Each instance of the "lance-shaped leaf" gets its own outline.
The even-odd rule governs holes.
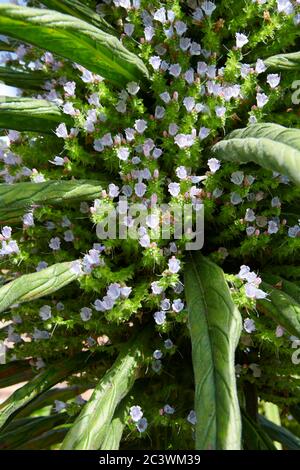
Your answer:
[[[67,378],[74,372],[79,371],[87,365],[89,361],[93,361],[94,358],[84,353],[82,353],[74,357],[60,362],[50,366],[49,368],[41,372],[25,385],[17,390],[4,402],[0,406],[0,429],[4,427],[7,422],[20,410],[37,397],[41,395],[44,391],[48,390],[53,386]]]
[[[14,52],[12,51],[14,51],[16,47],[15,46],[8,42],[6,42],[2,40],[0,40],[0,51]]]
[[[29,361],[24,360],[22,361],[13,361],[6,364],[0,365],[0,388],[4,388],[29,380],[34,376],[34,372],[32,368],[29,363]]]
[[[285,293],[294,298],[295,301],[300,304],[300,287],[298,286],[294,283],[282,278],[279,276],[267,273],[262,273],[262,279],[267,283],[278,289],[283,291]]]
[[[291,296],[279,289],[273,287],[264,282],[261,285],[262,289],[269,294],[268,299],[258,300],[257,306],[260,311],[273,318],[273,320],[283,327],[292,334],[296,336],[300,336],[300,304]]]
[[[146,85],[145,81],[148,77],[148,71],[142,60],[126,49],[117,38],[82,20],[50,10],[20,7],[13,5],[0,5],[0,33],[13,37],[47,50],[81,65],[91,71],[108,79],[118,87],[122,87],[131,80],[141,81],[142,86]]]
[[[105,437],[101,446],[100,450],[119,450],[119,448],[126,422],[126,416],[128,416],[128,410],[127,401],[128,400],[124,399],[117,408],[112,420],[109,426]]]
[[[117,36],[117,32],[107,21],[86,5],[80,1],[76,0],[43,0],[43,4],[50,9],[58,11],[75,17],[83,20],[91,24],[105,32]]]
[[[41,71],[31,71],[33,72],[19,70],[12,67],[7,66],[0,67],[0,83],[3,83],[9,86],[12,86],[24,89],[35,90],[35,89],[39,90],[42,89],[45,83],[49,78],[49,75]]]
[[[238,130],[231,133],[228,138],[216,144],[212,149],[215,157],[220,159],[243,163],[253,162],[271,171],[276,171],[289,177],[295,184],[300,185],[300,146],[299,142],[300,136],[300,129],[288,129],[282,126],[274,124],[257,124],[244,129]]]
[[[70,426],[66,426],[59,428],[48,431],[33,439],[28,441],[28,440],[22,445],[17,447],[16,450],[46,450],[50,449],[55,444],[62,442],[65,436],[68,431]]]
[[[61,413],[50,416],[44,417],[30,418],[24,425],[18,426],[18,423],[16,423],[16,428],[8,430],[7,432],[3,431],[0,435],[0,450],[11,450],[15,449],[30,440],[52,429],[56,426],[63,424],[69,419],[67,413]]]
[[[192,344],[192,354],[195,382],[195,409],[197,417],[196,434],[196,450],[213,449],[217,450],[240,449],[241,431],[240,413],[236,388],[234,357],[241,330],[241,316],[232,299],[223,271],[216,265],[200,254],[193,252],[188,257],[185,273],[185,283],[190,332]]]
[[[277,450],[274,444],[266,432],[262,429],[260,425],[252,420],[243,410],[242,413],[243,437],[243,446],[245,450]]]
[[[293,52],[295,53],[281,54],[275,55],[268,58],[264,60],[264,61],[268,68],[268,71],[272,69],[274,71],[288,71],[299,70],[300,68],[300,52]]]
[[[262,428],[268,435],[273,441],[279,442],[283,445],[285,449],[290,450],[300,450],[300,438],[296,436],[288,430],[283,427],[276,424],[265,418],[264,416],[260,415],[258,421]]]
[[[100,381],[87,404],[84,407],[82,411],[67,435],[62,445],[62,449],[69,450],[96,450],[100,449],[109,431],[111,422],[115,411],[118,405],[131,389],[140,372],[143,361],[145,344],[147,343],[148,331],[146,330],[125,348],[111,368]]]
[[[71,126],[72,121],[64,114],[61,111],[56,105],[45,100],[26,98],[18,98],[0,97],[0,128],[5,129],[12,129],[20,131],[27,131],[47,133],[53,133],[59,124],[63,122]]]
[[[28,182],[11,184],[0,184],[0,223],[4,224],[11,223],[19,220],[26,210],[29,210],[31,205],[60,205],[68,203],[75,203],[81,201],[86,201],[93,200],[99,196],[103,185],[107,185],[104,177],[101,181],[85,180],[79,180],[61,181],[51,180],[40,183],[34,183]]]
[[[23,275],[0,288],[0,313],[6,311],[11,305],[31,301],[51,294],[62,288],[75,280],[79,277],[71,271],[72,262],[64,262],[55,264],[39,272]]]

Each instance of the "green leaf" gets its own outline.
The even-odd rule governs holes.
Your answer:
[[[60,413],[50,416],[44,417],[30,418],[25,425],[18,426],[16,421],[16,428],[5,432],[0,433],[0,450],[13,450],[45,432],[50,430],[57,426],[65,423],[69,419],[67,413]]]
[[[6,311],[13,304],[31,301],[51,294],[62,288],[75,280],[79,277],[71,271],[72,262],[64,262],[55,264],[39,272],[23,275],[0,288],[0,313]]]
[[[6,42],[2,40],[0,40],[0,51],[5,51],[12,52],[16,49],[15,48],[11,43]]]
[[[267,273],[262,273],[262,279],[267,283],[278,289],[283,291],[285,293],[294,298],[295,301],[300,304],[300,289],[297,285],[292,282],[282,278],[279,276]]]
[[[126,399],[124,399],[117,408],[112,420],[108,428],[106,435],[100,448],[100,450],[119,450],[119,448],[126,422],[126,418],[129,412]]]
[[[263,416],[259,414],[258,420],[260,424],[263,429],[273,441],[279,442],[283,445],[285,449],[290,450],[300,450],[300,438],[296,436],[288,430],[283,427],[276,424],[270,421]]]
[[[52,134],[60,123],[64,122],[68,125],[73,124],[69,117],[62,113],[60,109],[56,105],[45,100],[26,98],[16,98],[0,97],[0,128],[5,129],[12,129],[20,131],[29,131],[46,133],[50,133]]]
[[[69,203],[75,203],[81,201],[86,201],[93,200],[98,197],[102,189],[102,185],[106,185],[106,181],[104,178],[100,181],[86,180],[79,180],[61,181],[51,180],[40,183],[35,183],[27,182],[11,184],[0,184],[0,223],[12,223],[19,220],[26,210],[29,210],[31,205],[59,205]]]
[[[275,71],[286,71],[299,70],[300,68],[300,52],[296,52],[292,53],[284,54],[280,54],[273,56],[269,57],[268,59],[264,59],[264,61],[268,69]]]
[[[292,297],[281,290],[275,288],[264,282],[260,285],[262,289],[269,294],[268,299],[258,300],[257,303],[258,309],[262,312],[271,317],[272,317],[275,322],[283,327],[293,335],[300,336],[300,304]]]
[[[50,9],[58,11],[75,17],[83,20],[91,24],[105,32],[117,36],[117,32],[107,21],[86,5],[77,0],[43,0],[43,4]]]
[[[188,258],[185,273],[185,282],[186,296],[189,318],[189,324],[192,343],[192,353],[195,381],[195,409],[197,417],[196,434],[196,450],[212,449],[217,450],[240,449],[241,431],[240,413],[237,395],[236,386],[234,361],[235,351],[241,332],[241,316],[233,301],[222,270],[217,266],[199,253],[191,252]]]
[[[148,71],[142,60],[126,49],[117,38],[82,20],[50,10],[15,6],[16,5],[0,5],[0,34],[5,34],[49,51],[79,64],[109,80],[118,87],[122,87],[132,80],[141,82],[144,87],[148,78]]]
[[[6,364],[0,364],[0,388],[4,388],[29,380],[34,376],[34,372],[28,361],[24,360],[20,361],[13,361]]]
[[[287,176],[296,184],[300,185],[300,129],[288,129],[279,125],[266,123],[254,125],[247,128],[238,130],[233,132],[224,140],[216,144],[212,149],[214,156],[222,160],[227,160],[242,163],[246,163],[253,162],[271,171],[275,171]]]
[[[51,77],[45,73],[41,71],[31,71],[33,72],[24,71],[7,66],[0,66],[0,83],[3,83],[9,86],[12,86],[24,89],[35,90],[43,89],[45,82]]]
[[[140,372],[143,359],[145,345],[148,337],[148,330],[145,330],[137,339],[130,343],[119,356],[113,366],[108,370],[95,389],[89,401],[85,406],[64,440],[61,449],[68,450],[96,450],[100,449],[110,429],[111,422],[115,411],[118,405],[131,389]]]
[[[243,441],[245,450],[277,450],[274,444],[268,435],[261,427],[258,423],[254,422],[242,409]]]
[[[51,446],[58,443],[62,442],[70,426],[65,426],[60,428],[51,430],[29,441],[27,441],[15,450],[46,450],[50,449],[51,451]]]
[[[16,413],[37,397],[41,395],[44,391],[48,390],[53,386],[67,378],[73,373],[85,368],[89,360],[92,361],[93,359],[90,354],[82,353],[74,357],[60,362],[50,366],[46,370],[39,373],[31,380],[22,387],[17,390],[5,401],[0,406],[0,429],[2,429],[9,420],[11,420]]]

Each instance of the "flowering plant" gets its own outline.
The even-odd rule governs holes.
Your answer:
[[[300,2],[295,0],[199,1],[161,0],[47,0],[27,2],[28,6],[0,5],[1,80],[20,89],[17,97],[0,97],[0,176],[1,269],[0,310],[3,323],[0,335],[6,350],[6,364],[0,365],[0,386],[27,382],[0,405],[0,448],[65,449],[273,449],[283,444],[285,448],[299,448],[299,375],[296,360],[291,360],[300,334],[300,235],[299,212],[300,158],[297,75],[300,57],[295,45],[299,35]],[[188,206],[188,229],[181,230],[180,216]],[[192,245],[200,232],[200,246]]]

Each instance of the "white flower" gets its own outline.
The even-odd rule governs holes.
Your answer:
[[[50,161],[50,160],[48,161],[56,166],[64,166],[65,163],[64,158],[63,158],[59,156],[55,156],[53,160],[54,161]]]
[[[144,34],[146,41],[151,41],[154,35],[155,35],[155,31],[153,27],[151,26],[146,26],[144,30]]]
[[[76,83],[73,81],[68,81],[64,86],[64,90],[66,94],[70,97],[76,96],[75,95]]]
[[[80,311],[80,316],[83,322],[89,321],[92,316],[92,311],[91,309],[87,307],[82,307]]]
[[[159,286],[159,283],[155,281],[151,283],[151,287],[153,294],[158,295],[159,295],[163,292],[163,288]]]
[[[161,58],[158,56],[152,56],[151,58],[150,56],[149,62],[151,66],[152,66],[155,71],[158,71],[160,67],[161,63]]]
[[[154,319],[156,324],[159,325],[163,325],[165,323],[166,319],[166,313],[162,311],[157,311],[159,312],[154,313]]]
[[[178,178],[183,180],[187,178],[187,171],[185,167],[183,166],[179,166],[181,167],[176,168],[176,174]]]
[[[236,33],[236,47],[240,49],[241,48],[247,44],[249,42],[248,37],[244,34],[240,33]]]
[[[180,194],[180,184],[178,183],[170,183],[168,186],[168,190],[171,195],[171,196],[176,197]]]
[[[155,12],[153,16],[154,20],[158,21],[163,24],[167,22],[166,13],[166,11],[164,7],[161,8]]]
[[[189,134],[177,134],[174,139],[175,143],[181,148],[187,148],[191,147],[194,143],[195,142],[195,138],[193,135]]]
[[[46,321],[50,319],[52,315],[51,312],[51,307],[49,305],[45,305],[39,309],[39,315],[43,321]]]
[[[65,103],[63,107],[63,111],[64,113],[69,115],[74,116],[79,112],[74,108],[73,103],[68,102],[66,103]]]
[[[55,134],[60,138],[67,139],[68,137],[68,132],[65,123],[61,123],[56,129]]]
[[[254,320],[250,319],[251,318],[246,318],[244,321],[244,325],[243,323],[244,329],[245,331],[250,334],[255,331],[256,331],[256,328]]]
[[[132,292],[132,288],[126,286],[121,288],[121,297],[124,298],[128,298],[131,292]]]
[[[263,60],[259,59],[258,59],[256,63],[255,70],[257,74],[259,74],[264,73],[267,69],[267,68]]]
[[[288,15],[294,12],[293,4],[288,0],[277,0],[277,9],[279,13],[284,13]]]
[[[132,82],[128,83],[126,88],[127,88],[128,93],[132,95],[136,95],[140,89],[139,85],[135,82]]]
[[[140,406],[135,405],[130,408],[130,414],[131,418],[134,422],[138,422],[143,416],[143,412]]]
[[[183,99],[183,104],[188,112],[192,112],[195,106],[195,99],[192,97],[187,97]]]
[[[247,283],[245,286],[245,290],[247,297],[254,299],[264,299],[267,297],[267,293],[258,288],[252,283]]]
[[[212,173],[216,173],[220,168],[221,164],[220,161],[215,158],[212,158],[208,160],[208,164],[209,168]]]
[[[248,208],[246,211],[245,217],[245,221],[249,222],[253,222],[257,219],[256,218],[254,211],[252,209]]]
[[[279,85],[281,78],[279,74],[268,74],[267,79],[267,81],[271,88],[275,88]]]
[[[226,113],[226,107],[222,106],[216,106],[215,110],[217,117],[223,118]]]
[[[161,350],[155,350],[153,353],[153,358],[158,360],[162,358],[163,356],[163,352],[162,354]]]
[[[175,274],[179,272],[181,268],[181,263],[177,258],[173,256],[168,262],[169,271],[173,274]]]
[[[33,226],[35,225],[34,223],[34,219],[33,214],[34,213],[30,212],[26,214],[25,214],[22,219],[23,220],[23,224],[27,227]]]
[[[181,299],[175,299],[172,304],[172,309],[177,313],[181,312],[184,308],[184,304]]]
[[[74,261],[73,261],[70,268],[71,273],[75,274],[76,275],[81,275],[83,273],[82,269],[82,265],[80,261],[78,260]]]
[[[269,99],[267,95],[263,93],[257,93],[256,100],[257,98],[257,104],[258,108],[262,108],[268,103]]]

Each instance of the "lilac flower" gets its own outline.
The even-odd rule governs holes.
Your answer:
[[[82,269],[82,265],[80,261],[78,260],[72,262],[70,270],[71,272],[72,273],[76,275],[81,275],[83,273]]]
[[[184,304],[181,299],[175,299],[172,304],[172,308],[174,312],[178,313],[182,311],[184,308]]]
[[[114,198],[118,196],[120,191],[119,192],[119,187],[112,183],[108,185],[108,191],[109,197],[113,199]]]
[[[202,140],[206,139],[210,133],[210,129],[209,129],[205,127],[201,127],[199,131],[199,139]]]
[[[164,341],[164,346],[168,351],[168,349],[172,349],[174,345],[173,344],[172,340],[170,339],[168,339]]]
[[[235,192],[233,192],[230,194],[230,198],[231,204],[236,205],[240,204],[242,201],[242,197],[240,196],[241,195]]]
[[[244,325],[243,323],[244,329],[245,331],[250,334],[257,330],[256,329],[256,328],[254,320],[250,319],[251,318],[246,318],[244,321]]]
[[[155,34],[155,31],[153,27],[151,26],[147,26],[146,28],[145,26],[144,32],[145,40],[149,42],[150,41],[151,41]]]
[[[264,73],[267,69],[267,68],[263,60],[259,59],[258,59],[256,63],[255,70],[257,74],[259,74]]]
[[[166,13],[166,11],[164,7],[161,8],[155,12],[153,16],[154,20],[158,21],[163,24],[167,22]]]
[[[153,358],[158,360],[162,358],[163,356],[163,352],[162,354],[161,350],[155,350],[153,353]]]
[[[168,186],[168,190],[172,197],[177,197],[180,193],[180,184],[178,183],[170,183]]]
[[[268,222],[268,232],[271,236],[271,234],[276,234],[279,230],[279,228],[277,222],[276,222],[272,220]]]
[[[51,307],[49,305],[45,305],[39,309],[39,315],[43,321],[46,321],[50,319],[52,315],[51,312]]]
[[[117,149],[117,157],[122,161],[127,161],[130,153],[130,151],[128,147],[119,147],[121,148]]]
[[[166,319],[166,313],[163,311],[159,311],[154,313],[154,319],[156,324],[159,325],[163,325],[165,323]]]
[[[175,409],[171,406],[167,404],[163,407],[164,413],[171,415],[175,413]]]
[[[206,0],[202,3],[201,7],[206,16],[211,16],[215,9],[216,9],[216,5],[212,2],[210,1],[206,1]]]
[[[12,228],[8,226],[4,226],[1,231],[1,234],[3,238],[7,240],[11,238],[12,232]]]
[[[289,228],[288,232],[288,236],[291,238],[296,238],[300,233],[300,227],[299,225],[295,225],[295,226]]]
[[[178,64],[173,64],[169,67],[169,71],[170,75],[175,76],[173,77],[178,78],[181,72],[181,66]]]
[[[182,21],[179,20],[175,22],[174,26],[176,31],[179,36],[182,36],[187,30],[187,24]]]
[[[187,134],[177,134],[174,139],[175,143],[177,144],[179,148],[187,148],[191,147],[194,143],[195,142],[195,138],[193,135]]]
[[[26,227],[30,227],[35,225],[34,223],[34,219],[33,214],[34,213],[30,212],[26,214],[22,217],[23,223]]]
[[[181,268],[181,263],[177,258],[173,256],[168,262],[169,271],[173,274],[175,274],[179,272]]]
[[[114,284],[110,284],[107,290],[107,295],[114,300],[116,300],[120,297],[121,293],[121,289],[119,284],[117,283],[112,283]]]
[[[121,297],[124,298],[128,298],[131,292],[132,292],[132,288],[126,286],[121,288]]]
[[[176,174],[179,179],[183,180],[187,178],[187,171],[185,167],[183,166],[179,166],[181,167],[176,168]]]
[[[192,97],[186,97],[185,99],[184,97],[183,104],[185,108],[186,108],[187,112],[192,112],[195,106],[195,99]]]
[[[191,40],[190,38],[182,37],[180,39],[180,49],[185,52],[190,48],[191,44]]]
[[[125,23],[124,26],[124,32],[127,36],[131,37],[134,31],[134,25],[130,23]]]
[[[80,311],[80,316],[82,320],[83,321],[85,322],[90,320],[92,316],[92,311],[91,309],[87,307],[82,307]]]
[[[55,156],[53,160],[54,161],[50,161],[50,160],[48,161],[56,166],[64,166],[65,162],[64,158],[63,158],[59,156]]]
[[[60,250],[61,241],[60,238],[56,237],[55,238],[51,238],[50,243],[49,241],[49,246],[53,251],[57,251]]]
[[[225,116],[226,112],[226,107],[222,106],[217,106],[215,109],[215,110],[217,117],[221,118]]]
[[[258,108],[262,108],[267,104],[269,100],[268,96],[264,93],[257,93],[256,97],[257,101],[257,104]]]
[[[50,338],[50,334],[49,332],[44,330],[40,330],[36,328],[34,328],[34,332],[32,336],[35,341],[41,340],[45,340]]]
[[[161,63],[161,58],[158,56],[152,56],[151,58],[150,56],[149,62],[151,66],[152,66],[155,71],[158,71],[160,67]]]
[[[161,106],[156,106],[155,111],[155,118],[158,119],[163,119],[163,118],[165,114],[165,108]]]
[[[159,286],[159,283],[155,281],[151,283],[151,287],[153,294],[158,295],[159,295],[163,292],[163,288]]]
[[[187,421],[194,426],[196,425],[197,421],[197,419],[196,414],[194,410],[191,410],[188,415],[187,417]]]
[[[289,0],[277,0],[277,11],[280,13],[284,13],[288,15],[293,13],[294,10],[293,5]]]
[[[101,106],[100,105],[100,101],[98,93],[94,92],[96,93],[92,93],[88,99],[88,103],[91,105],[93,105],[97,107]]]
[[[268,74],[267,79],[267,81],[271,88],[276,88],[280,83],[281,78],[279,74]]]
[[[256,218],[254,211],[252,209],[248,208],[246,211],[245,217],[245,221],[249,222],[253,222],[257,219]]]
[[[245,290],[247,297],[254,299],[264,299],[267,297],[267,293],[258,288],[252,283],[249,283],[245,284]]]
[[[70,82],[65,83],[64,88],[65,93],[70,97],[74,97],[75,96],[76,84],[74,81],[68,81]]]
[[[212,158],[208,160],[208,165],[210,170],[213,174],[217,172],[220,168],[221,164],[220,165],[220,161],[215,158]]]
[[[140,86],[135,82],[132,82],[128,83],[126,88],[127,88],[128,93],[132,95],[136,95],[140,89]]]
[[[74,240],[74,235],[72,231],[70,230],[68,230],[64,232],[64,240],[67,242],[73,242]]]
[[[187,83],[191,85],[192,84],[194,83],[195,78],[195,74],[193,69],[190,69],[185,72],[184,77]]]
[[[283,336],[285,332],[284,328],[282,326],[278,325],[276,329],[275,335],[279,338]]]
[[[148,426],[148,423],[146,418],[141,418],[136,425],[137,430],[141,433],[145,432]]]
[[[37,272],[39,272],[48,267],[48,263],[44,261],[40,261],[37,266],[36,269]]]
[[[143,133],[147,128],[148,126],[146,121],[142,119],[138,119],[140,120],[136,120],[134,126],[135,130],[140,134],[144,134]]]
[[[251,72],[251,66],[248,64],[242,64],[241,67],[241,76],[242,78],[246,78]]]
[[[67,102],[63,107],[63,111],[64,113],[69,115],[74,116],[79,112],[74,108],[73,103]]]
[[[163,311],[167,311],[170,310],[171,305],[170,300],[166,298],[161,301],[160,306]]]
[[[236,33],[236,46],[239,50],[240,49],[244,46],[249,42],[248,37],[244,34],[240,33]]]
[[[131,419],[135,422],[137,422],[141,420],[143,416],[143,412],[140,406],[136,405],[130,408],[130,413]]]
[[[135,184],[134,191],[135,189],[135,194],[139,197],[143,197],[145,195],[147,188],[147,187],[144,183],[140,182],[140,183]]]
[[[244,172],[240,171],[238,171],[231,174],[231,182],[233,182],[235,184],[240,186],[243,183],[244,179]]]
[[[65,123],[61,123],[56,129],[55,134],[56,132],[57,137],[65,139],[69,138],[68,137],[68,132]]]

